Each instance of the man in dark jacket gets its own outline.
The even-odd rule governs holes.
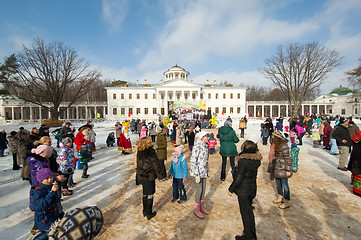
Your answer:
[[[74,137],[74,134],[71,128],[70,129],[71,124],[70,122],[66,122],[64,126],[61,128],[60,133],[60,137],[61,139],[65,139],[67,137],[71,138],[73,141]]]
[[[339,120],[339,124],[335,130],[332,135],[332,137],[336,139],[337,144],[339,151],[339,160],[338,169],[345,171],[347,170],[346,165],[349,154],[350,146],[351,148],[352,143],[348,129],[348,123],[349,123],[347,118],[341,117]]]

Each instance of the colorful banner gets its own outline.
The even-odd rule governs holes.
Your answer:
[[[206,109],[206,103],[201,101],[197,102],[199,103],[193,102],[174,102],[170,104],[169,105],[169,110],[172,110],[178,108],[187,109],[191,108],[198,109]]]

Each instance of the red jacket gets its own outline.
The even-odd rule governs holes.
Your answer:
[[[84,142],[88,144],[90,144],[90,141],[84,139],[84,134],[80,132],[78,132],[74,139],[74,143],[76,144],[76,150],[78,151],[81,146],[82,146]]]

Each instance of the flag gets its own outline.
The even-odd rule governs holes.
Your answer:
[[[129,117],[131,117],[131,113],[129,111],[128,116]]]
[[[101,114],[99,113],[96,114],[98,119],[99,118],[101,117]]]
[[[224,112],[222,110],[222,115],[224,115]]]
[[[118,117],[121,117],[121,115],[122,114],[118,113]]]

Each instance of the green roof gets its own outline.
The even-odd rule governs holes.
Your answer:
[[[349,94],[347,93],[353,92],[352,90],[346,87],[339,86],[341,87],[336,88],[329,93],[331,94],[335,94],[340,95],[338,96]]]

